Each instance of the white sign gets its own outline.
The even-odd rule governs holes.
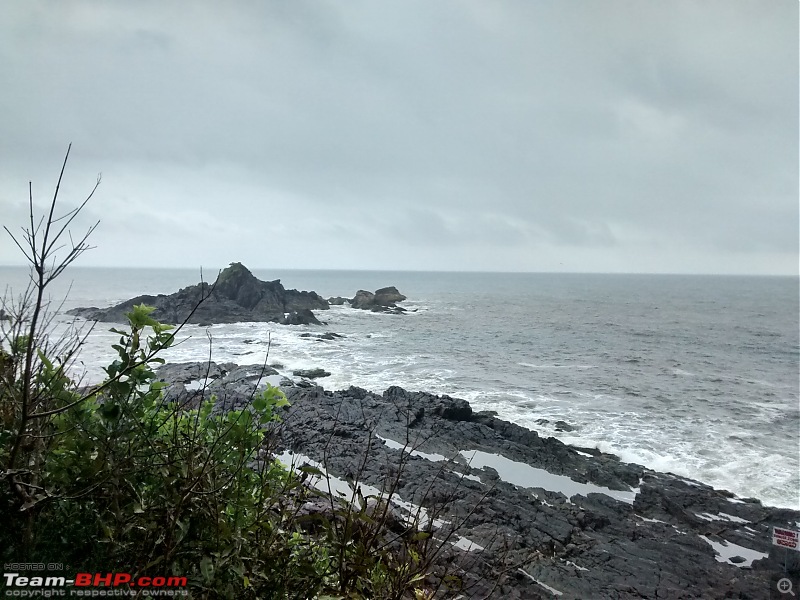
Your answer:
[[[793,550],[800,551],[800,532],[792,530],[775,527],[773,527],[773,545],[782,547]]]

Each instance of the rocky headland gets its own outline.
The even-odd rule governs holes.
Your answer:
[[[422,507],[443,538],[458,549],[453,567],[466,586],[462,597],[594,599],[769,598],[780,578],[800,576],[799,554],[771,546],[771,527],[800,527],[799,511],[766,507],[757,500],[736,498],[733,494],[673,474],[656,472],[591,448],[575,448],[485,413],[475,413],[465,400],[391,387],[380,394],[357,388],[331,392],[303,380],[296,381],[271,368],[209,363],[167,365],[158,376],[171,384],[167,393],[171,399],[189,402],[216,395],[218,411],[247,406],[256,388],[269,383],[281,385],[291,403],[277,432],[277,450],[299,462],[310,461],[323,465],[330,476],[362,487],[365,495],[396,480],[395,499],[400,513]]]
[[[127,321],[126,315],[135,305],[144,304],[155,307],[152,317],[162,323],[177,324],[185,322],[202,325],[242,322],[275,322],[286,325],[321,324],[313,311],[329,309],[330,304],[346,304],[359,309],[396,313],[405,312],[396,303],[407,299],[394,286],[378,289],[375,293],[359,290],[352,299],[338,297],[326,300],[313,291],[300,291],[293,289],[286,290],[279,280],[267,281],[258,280],[242,263],[235,262],[220,272],[214,284],[203,282],[182,289],[172,294],[142,295],[108,308],[82,307],[69,310],[68,314],[89,320],[105,322],[123,323]]]

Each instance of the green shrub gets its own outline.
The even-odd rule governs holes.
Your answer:
[[[14,240],[31,263],[31,286],[17,299],[3,299],[0,323],[0,559],[4,562],[61,562],[74,571],[129,572],[136,576],[186,576],[194,598],[429,598],[423,585],[435,555],[431,533],[407,526],[393,532],[388,525],[393,485],[377,499],[366,499],[357,491],[349,501],[316,490],[302,480],[323,474],[317,469],[302,466],[296,474],[272,459],[269,451],[286,397],[279,389],[268,385],[243,409],[215,413],[213,397],[193,406],[168,400],[153,370],[165,361],[158,355],[172,344],[178,331],[151,318],[153,308],[138,304],[128,315],[128,328],[111,330],[120,337],[113,347],[118,357],[105,368],[105,381],[84,389],[69,376],[69,366],[78,358],[86,333],[74,330],[59,340],[50,340],[45,289],[65,268],[90,247],[85,243],[94,226],[75,244],[71,238],[64,259],[55,259],[62,235],[90,197],[60,218],[54,217],[61,177],[47,217],[35,227],[31,200],[31,228]],[[308,515],[301,510],[311,500],[322,501],[327,514]]]

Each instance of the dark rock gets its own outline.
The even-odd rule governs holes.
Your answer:
[[[302,338],[313,338],[319,341],[332,341],[343,338],[343,335],[331,332],[327,332],[324,334],[314,335],[310,333],[304,333],[299,336]]]
[[[393,306],[398,302],[406,301],[407,297],[398,292],[397,287],[391,286],[376,290],[374,294],[374,302],[379,305],[388,307]]]
[[[701,483],[627,463],[593,448],[589,457],[553,438],[547,438],[486,413],[473,413],[466,401],[393,387],[379,395],[356,387],[331,393],[305,380],[284,389],[292,406],[284,412],[278,445],[322,463],[335,475],[380,489],[388,482],[396,482],[396,496],[425,508],[436,521],[436,540],[444,539],[455,523],[460,527],[455,534],[485,548],[479,552],[462,552],[445,543],[439,568],[446,561],[474,596],[506,599],[559,597],[563,600],[590,598],[640,599],[645,598],[765,598],[775,578],[783,575],[783,553],[771,546],[771,527],[795,528],[800,512],[747,503]],[[246,405],[254,385],[252,368],[229,365],[185,365],[168,372],[183,382],[207,373],[221,407]],[[524,474],[529,466],[609,490],[566,496],[558,490],[543,490],[538,480],[513,481],[514,475],[487,467],[481,470],[472,469],[460,451],[480,450],[518,463],[514,470]],[[769,555],[748,567],[743,556],[721,563],[707,539],[724,545],[732,543]],[[612,498],[611,489],[636,495],[632,503]],[[402,452],[376,440],[376,434],[405,446]],[[406,513],[397,505],[397,533],[401,534]],[[788,561],[788,576],[800,577],[800,564]],[[327,509],[323,504],[308,507],[309,514],[318,514]],[[435,453],[452,459],[450,463],[427,459]],[[380,510],[382,499],[372,498],[369,510]]]
[[[331,332],[316,336],[318,340],[323,340],[330,341],[342,338],[345,336]]]
[[[310,310],[326,310],[329,303],[314,292],[286,290],[278,280],[267,282],[256,279],[249,270],[240,263],[232,263],[229,267],[221,271],[213,288],[206,282],[188,287],[169,295],[142,295],[104,310],[95,307],[71,309],[68,314],[91,320],[122,323],[127,321],[125,314],[138,304],[145,304],[156,307],[151,317],[164,323],[180,323],[187,319],[189,323],[198,324],[230,323],[248,321],[264,322],[271,321],[292,324],[320,324]]]
[[[320,321],[315,316],[311,310],[307,308],[292,311],[286,314],[279,319],[278,320],[279,323],[285,325],[307,325],[311,324],[316,325],[321,325]]]
[[[575,431],[575,427],[570,425],[564,421],[560,420],[555,422],[555,430],[559,432],[568,432]]]
[[[337,297],[332,297],[328,298],[328,301],[329,305],[342,305],[346,303],[350,303],[350,299],[339,296]]]
[[[359,290],[356,294],[350,301],[351,307],[358,309],[371,309],[375,304],[374,299],[375,297],[373,293],[363,290]]]
[[[374,293],[360,289],[353,298],[349,300],[351,307],[364,310],[370,310],[374,312],[387,312],[393,314],[399,314],[406,311],[400,307],[396,306],[396,303],[406,300],[406,296],[400,294],[396,287],[390,286],[378,290]]]
[[[326,377],[332,374],[321,368],[314,368],[316,369],[298,370],[294,370],[293,375],[304,378],[311,379],[317,378]]]

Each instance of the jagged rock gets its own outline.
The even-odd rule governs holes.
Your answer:
[[[329,305],[342,305],[346,303],[350,303],[350,299],[339,296],[337,297],[332,297],[328,298],[328,301]]]
[[[156,307],[151,317],[164,323],[180,323],[187,319],[189,323],[205,325],[209,324],[253,321],[264,322],[271,321],[289,324],[320,324],[311,311],[329,309],[328,302],[314,292],[286,290],[278,280],[267,282],[259,280],[241,263],[232,263],[229,267],[220,272],[212,291],[212,286],[205,282],[184,288],[170,295],[142,295],[115,306],[104,309],[93,307],[71,309],[68,314],[98,321],[123,323],[127,321],[125,313],[130,312],[135,304],[145,304]]]

